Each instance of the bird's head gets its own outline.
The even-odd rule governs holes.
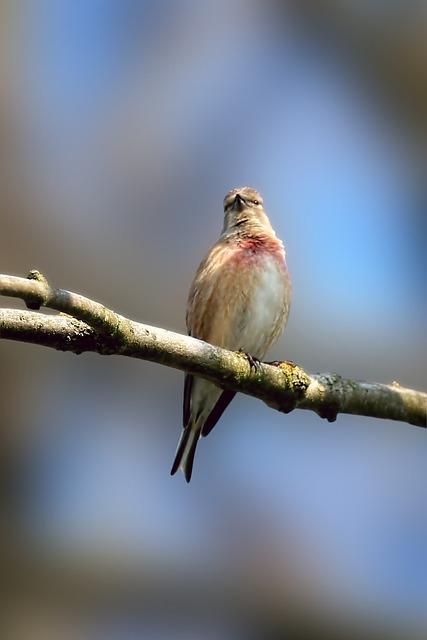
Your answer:
[[[234,189],[228,192],[224,199],[224,223],[222,235],[228,236],[236,234],[248,236],[262,232],[275,235],[263,206],[263,199],[257,190],[249,187],[243,187]]]

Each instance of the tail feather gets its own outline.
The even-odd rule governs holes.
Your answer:
[[[180,467],[187,482],[190,482],[193,466],[195,453],[200,434],[200,430],[196,430],[189,425],[183,429],[174,460],[171,471],[171,475],[174,475]]]
[[[202,437],[206,437],[212,430],[215,426],[225,410],[233,399],[236,394],[234,391],[223,391],[221,395],[216,404],[208,416],[203,425],[202,430]]]

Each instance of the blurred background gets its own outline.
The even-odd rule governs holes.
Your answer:
[[[344,376],[427,389],[426,256],[427,11],[425,1],[281,0],[6,0],[0,4],[0,151],[1,199],[0,272],[23,276],[37,267],[50,283],[88,296],[133,319],[184,333],[187,290],[196,268],[222,227],[222,198],[232,187],[249,185],[261,190],[273,226],[286,245],[295,294],[288,328],[268,359],[291,359],[311,372],[336,371]],[[426,638],[427,630],[427,440],[425,431],[403,424],[341,415],[333,425],[301,410],[284,417],[249,397],[236,397],[212,435],[199,445],[192,482],[168,475],[181,429],[182,373],[159,366],[123,358],[68,354],[19,343],[1,342],[0,520],[5,612],[2,637],[9,639],[240,639],[345,637]],[[3,297],[2,307],[25,305]]]

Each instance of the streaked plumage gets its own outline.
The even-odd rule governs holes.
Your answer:
[[[291,285],[282,242],[278,239],[264,211],[262,198],[255,189],[245,187],[230,191],[224,199],[224,224],[219,240],[208,252],[196,273],[189,292],[186,320],[189,335],[230,350],[241,350],[261,360],[282,332],[287,322],[291,300]],[[234,396],[234,392],[224,391],[215,385],[198,377],[186,374],[185,378],[183,416],[183,430],[171,471],[173,475],[180,467],[188,483],[191,477],[195,451],[200,435],[205,436],[211,431]]]

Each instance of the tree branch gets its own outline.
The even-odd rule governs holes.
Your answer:
[[[296,408],[310,410],[333,422],[339,412],[395,420],[427,428],[427,394],[401,387],[396,382],[390,385],[342,379],[338,374],[325,373],[309,375],[301,368],[289,362],[262,363],[254,370],[244,353],[227,351],[191,337],[132,321],[83,296],[49,286],[42,275],[33,270],[27,279],[0,274],[0,294],[23,299],[30,309],[37,309],[41,306],[60,311],[62,315],[44,315],[33,310],[0,309],[0,338],[31,343],[77,353],[90,351],[105,355],[115,354],[147,360],[199,375],[225,388],[244,393],[263,400],[268,406],[287,413]]]

